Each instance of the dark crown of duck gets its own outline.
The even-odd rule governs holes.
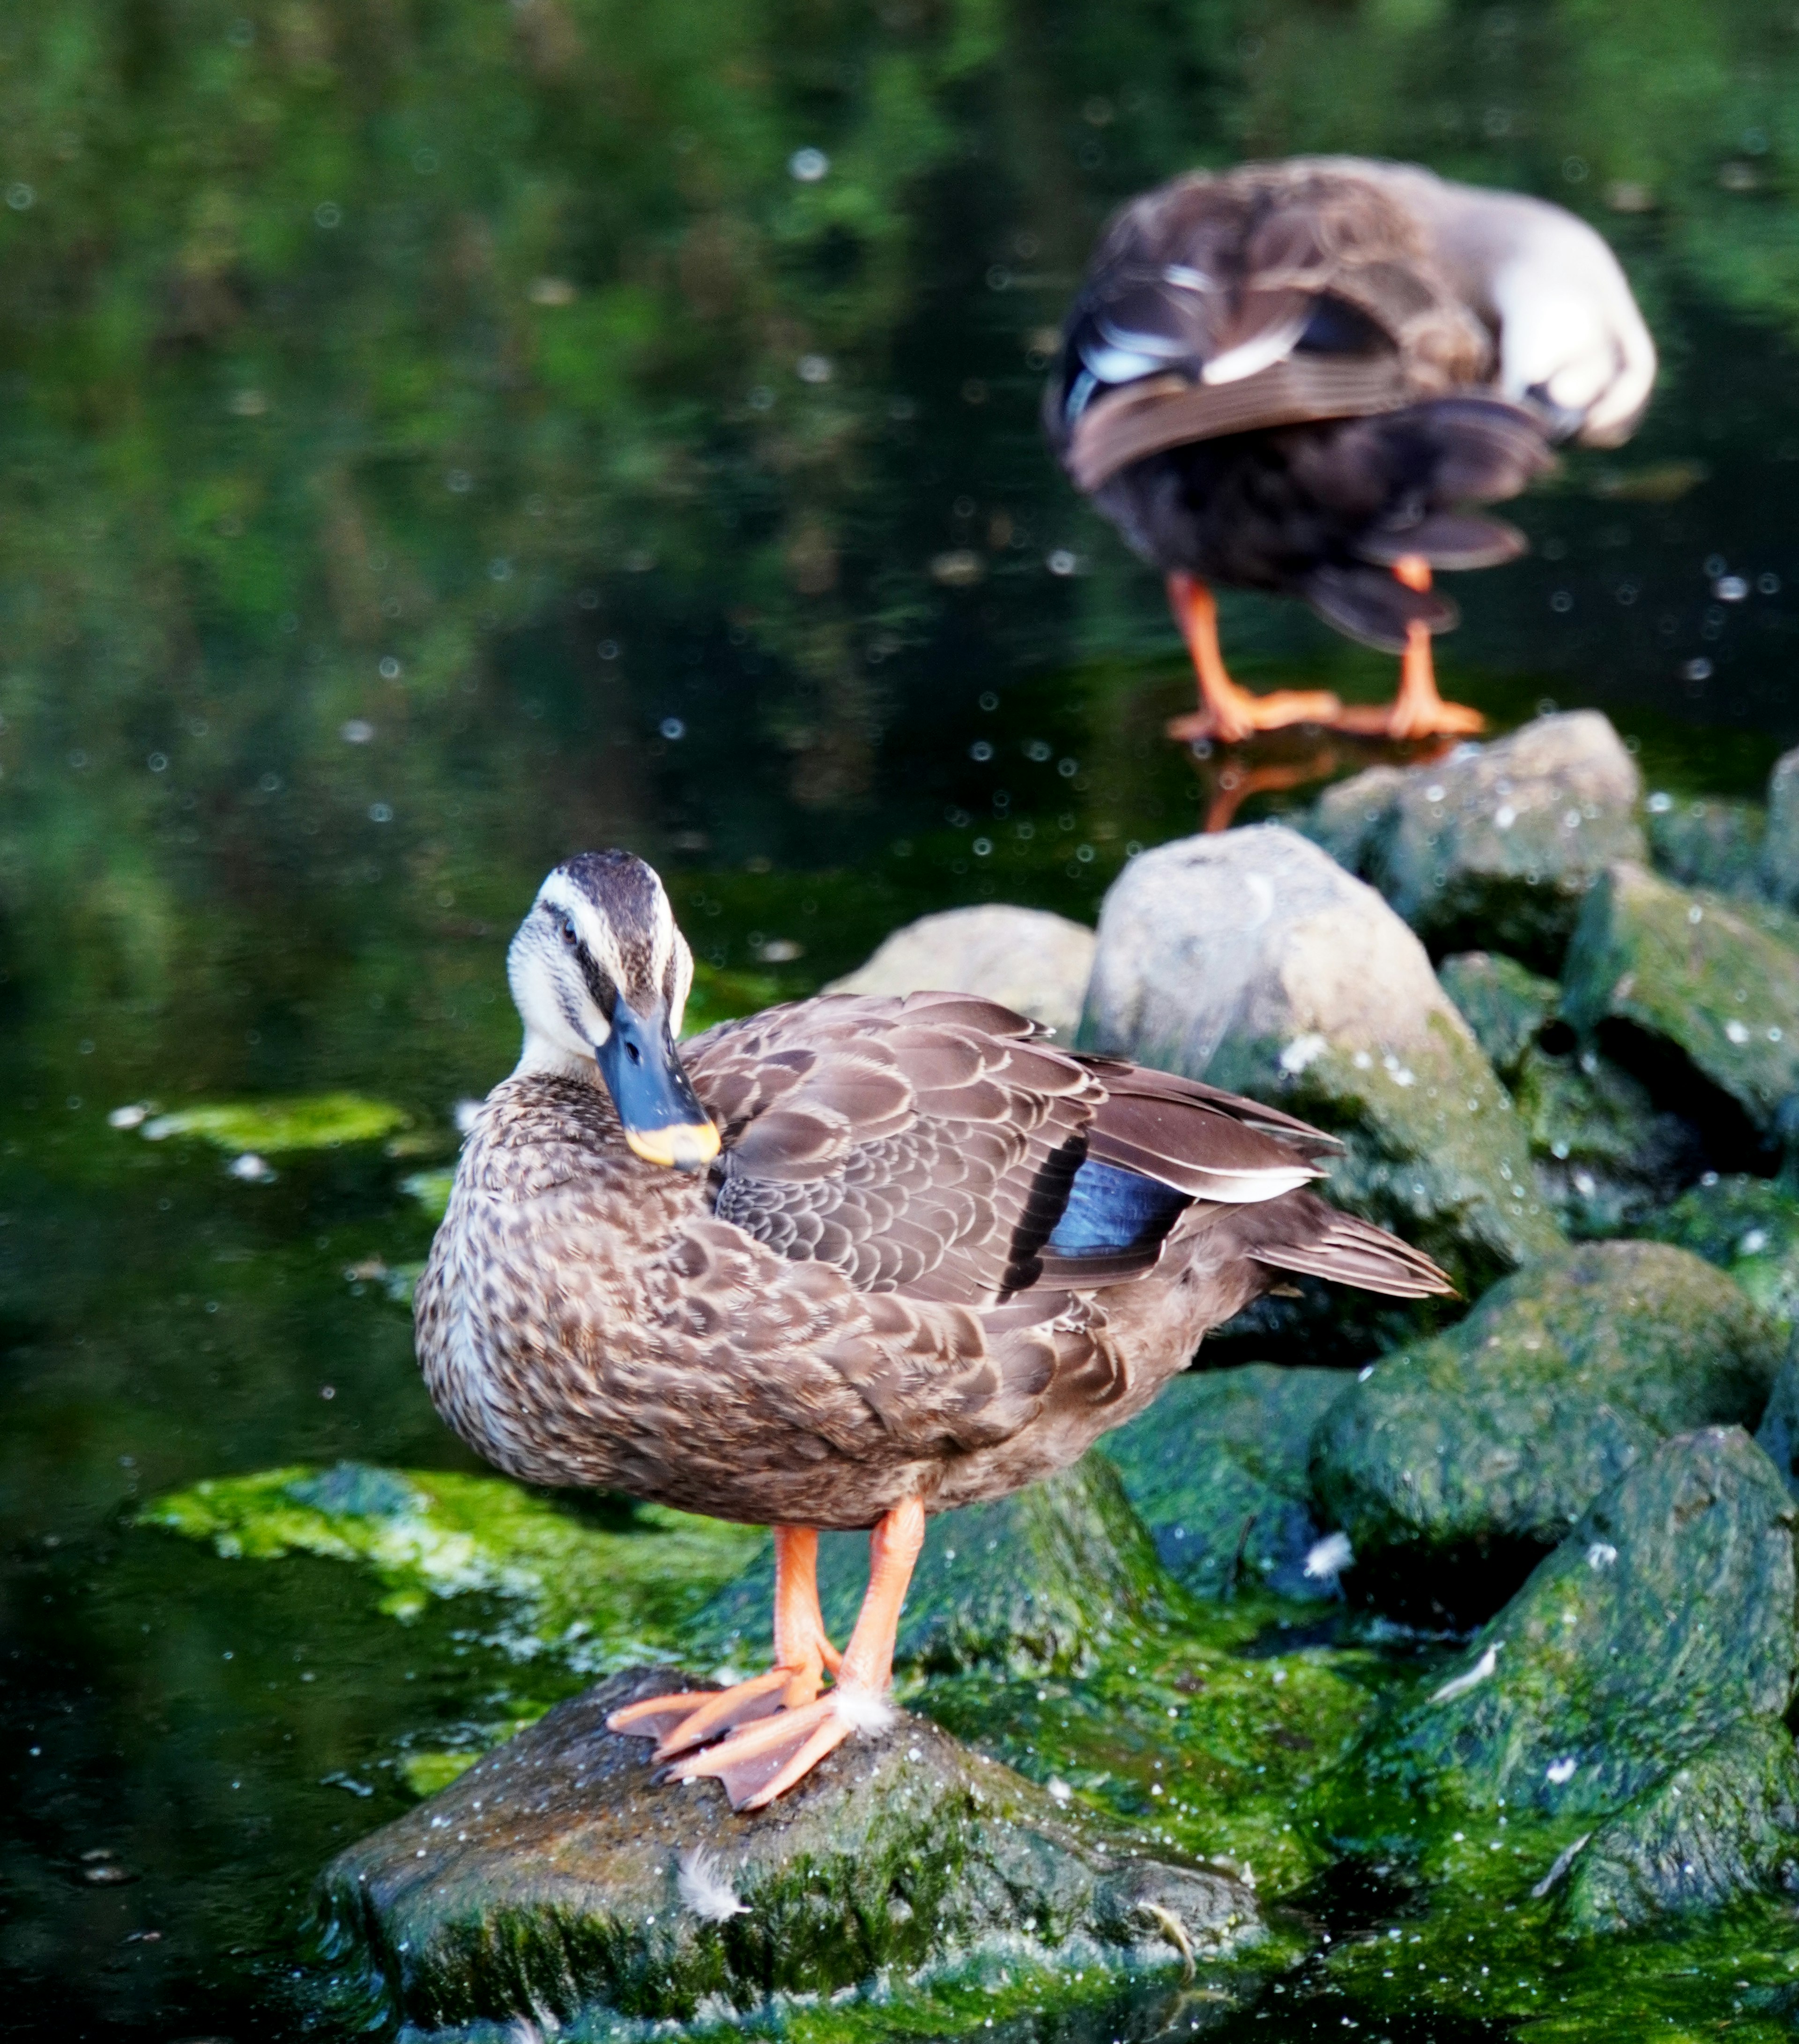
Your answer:
[[[719,1133],[699,1102],[675,1047],[692,978],[692,961],[659,878],[642,860],[621,851],[583,854],[558,866],[547,877],[508,952],[508,980],[525,1031],[520,1071],[582,1073],[595,1065],[616,1108],[627,1141],[637,1155],[652,1163],[688,1170],[700,1169],[719,1153]]]

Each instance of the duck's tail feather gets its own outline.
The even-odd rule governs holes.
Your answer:
[[[1244,1254],[1270,1269],[1318,1278],[1389,1297],[1407,1299],[1457,1295],[1456,1285],[1428,1256],[1383,1229],[1332,1207],[1310,1192],[1298,1191],[1262,1207],[1243,1210],[1235,1233]]]

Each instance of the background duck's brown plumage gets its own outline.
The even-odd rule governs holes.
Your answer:
[[[1491,565],[1522,550],[1513,528],[1463,508],[1509,498],[1551,464],[1552,412],[1497,394],[1497,340],[1410,200],[1428,174],[1346,159],[1298,159],[1180,178],[1123,208],[1102,239],[1065,329],[1063,353],[1045,398],[1045,428],[1062,464],[1142,555],[1165,572],[1302,597],[1337,629],[1386,651],[1402,651],[1413,623],[1437,632],[1455,623],[1456,608],[1437,590],[1409,587],[1387,571],[1403,556],[1448,569]]]
[[[935,1510],[1003,1494],[1074,1459],[1098,1435],[1138,1412],[1188,1360],[1204,1334],[1291,1270],[1411,1297],[1449,1289],[1429,1259],[1302,1189],[1331,1140],[1275,1110],[1166,1074],[1057,1051],[1009,1010],[962,995],[820,998],[721,1026],[684,1047],[684,1061],[724,1141],[710,1177],[681,1177],[631,1155],[605,1091],[581,1077],[522,1070],[493,1091],[470,1139],[417,1300],[420,1354],[439,1409],[478,1450],[524,1480],[615,1487],[678,1507],[757,1523],[864,1527],[911,1496]]]

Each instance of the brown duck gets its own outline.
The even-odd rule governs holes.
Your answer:
[[[1511,498],[1550,465],[1554,440],[1610,447],[1628,438],[1648,400],[1657,366],[1655,348],[1615,256],[1594,229],[1562,209],[1527,196],[1450,183],[1417,167],[1348,158],[1302,158],[1180,177],[1126,205],[1106,229],[1068,319],[1043,414],[1051,443],[1068,474],[1164,577],[1200,683],[1200,709],[1170,725],[1171,736],[1235,740],[1281,724],[1312,721],[1402,740],[1479,729],[1479,713],[1441,701],[1432,669],[1429,636],[1455,624],[1456,608],[1432,587],[1433,571],[1493,566],[1524,548],[1514,528],[1463,509]],[[1231,681],[1218,647],[1212,584],[1295,594],[1348,636],[1405,656],[1399,695],[1387,709],[1346,709],[1328,692],[1285,691],[1256,697]]]
[[[775,1527],[774,1667],[727,1690],[660,1696],[618,1713],[614,1726],[654,1739],[677,1777],[718,1776],[738,1808],[771,1801],[857,1728],[884,1722],[896,1623],[928,1514],[1004,1495],[1075,1461],[1099,1435],[1143,1410],[1213,1328],[1291,1271],[1406,1298],[1452,1289],[1424,1255],[1306,1190],[1331,1139],[1271,1108],[1126,1062],[1057,1050],[1038,1027],[992,1002],[957,993],[812,998],[716,1027],[676,1051],[692,964],[657,874],[635,856],[613,851],[576,857],[549,874],[509,951],[509,982],[525,1028],[520,1065],[486,1099],[468,1139],[416,1301],[419,1355],[437,1410],[476,1451],[526,1482],[612,1488],[688,1511]],[[818,1528],[873,1528],[867,1600],[841,1657],[825,1635],[815,1581]]]

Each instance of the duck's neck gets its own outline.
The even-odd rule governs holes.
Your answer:
[[[596,1066],[592,1056],[572,1054],[527,1027],[525,1034],[520,1057],[512,1077],[558,1077],[600,1086]]]

